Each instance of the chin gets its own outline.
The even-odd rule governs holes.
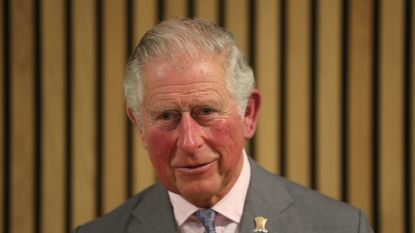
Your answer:
[[[220,193],[219,188],[212,188],[212,186],[207,187],[203,186],[201,187],[185,187],[181,189],[179,189],[181,195],[187,200],[193,204],[194,204],[200,207],[206,207],[207,204],[209,208],[211,204],[215,204],[215,200],[218,199]]]

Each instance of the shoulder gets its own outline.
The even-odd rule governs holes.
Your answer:
[[[164,191],[160,184],[155,184],[146,189],[140,193],[134,196],[125,202],[115,209],[108,213],[92,221],[78,227],[73,233],[116,233],[127,232],[127,229],[126,229],[134,217],[132,212],[141,205],[141,203],[150,201],[158,198]]]
[[[306,212],[311,212],[315,215],[320,213],[328,215],[331,218],[339,214],[343,215],[346,213],[353,214],[357,214],[358,210],[354,207],[349,204],[343,202],[332,198],[325,195],[315,190],[300,185],[281,177],[277,177],[276,179],[279,183],[283,184],[293,199],[295,205],[299,208]]]
[[[362,211],[356,208],[351,205],[327,196],[314,190],[295,183],[283,177],[275,175],[266,171],[255,163],[252,163],[252,183],[258,184],[252,184],[251,188],[262,189],[265,191],[256,191],[254,195],[261,195],[261,199],[265,200],[274,210],[278,210],[282,216],[287,216],[296,221],[298,226],[305,227],[302,229],[311,232],[371,232],[370,228]],[[263,194],[256,194],[260,192]]]
[[[270,173],[254,162],[251,162],[252,173],[251,176],[251,188],[256,189],[256,191],[263,190],[263,197],[272,199],[279,198],[283,195],[286,202],[290,201],[295,205],[305,210],[324,210],[325,212],[331,210],[338,211],[355,212],[356,209],[350,205],[340,201],[336,200],[318,192],[318,191],[303,186],[278,175]]]

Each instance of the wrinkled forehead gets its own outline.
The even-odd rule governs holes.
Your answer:
[[[197,64],[198,72],[207,74],[210,73],[213,66],[216,68],[220,68],[221,74],[221,81],[226,82],[226,67],[223,56],[216,55],[212,55],[206,56],[207,55],[195,56],[189,56],[181,54],[178,54],[174,60],[164,57],[154,58],[149,60],[144,64],[140,68],[144,83],[151,82],[153,78],[160,77],[164,77],[167,72],[174,73],[183,73],[187,71],[192,70]],[[154,75],[147,75],[150,73]]]

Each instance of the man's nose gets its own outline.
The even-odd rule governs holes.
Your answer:
[[[177,143],[178,149],[185,153],[190,154],[192,154],[196,152],[198,148],[200,148],[203,144],[202,132],[203,133],[201,126],[194,120],[190,114],[190,113],[185,112],[187,113],[183,113],[181,120],[179,124],[179,138]]]

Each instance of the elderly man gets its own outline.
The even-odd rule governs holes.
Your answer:
[[[371,231],[362,212],[346,204],[338,202],[265,171],[246,155],[244,148],[245,141],[251,138],[255,132],[261,100],[260,94],[254,87],[253,73],[236,45],[232,34],[222,28],[203,20],[175,20],[164,21],[145,34],[129,61],[125,78],[125,91],[128,115],[136,128],[159,179],[157,183],[131,199],[112,212],[77,229],[78,233],[199,232],[233,232],[287,232],[365,233]]]

